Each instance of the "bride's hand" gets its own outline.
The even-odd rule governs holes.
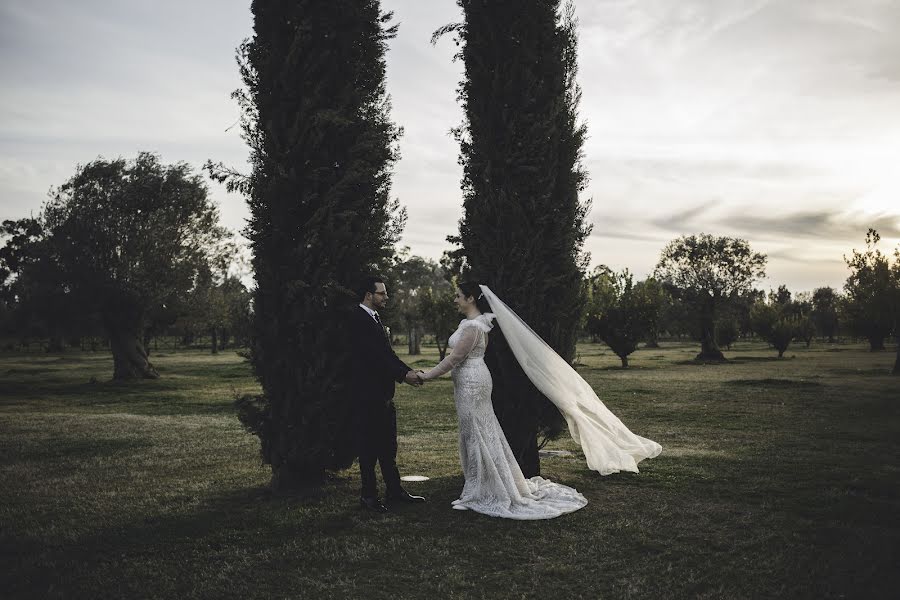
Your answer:
[[[415,386],[420,386],[423,382],[420,376],[415,371],[409,370],[406,374],[404,378],[405,382],[410,385]]]

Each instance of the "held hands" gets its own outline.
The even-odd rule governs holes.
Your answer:
[[[411,370],[406,373],[405,378],[405,383],[416,387],[420,386],[424,383],[424,379],[421,378],[420,374],[424,372],[420,371],[415,371]]]

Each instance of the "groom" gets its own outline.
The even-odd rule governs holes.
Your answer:
[[[356,289],[360,305],[351,310],[352,394],[356,401],[357,438],[359,442],[359,461],[362,484],[360,505],[373,512],[387,512],[387,507],[378,499],[374,465],[379,462],[385,487],[387,504],[426,502],[424,497],[411,495],[401,487],[399,472],[396,465],[397,445],[396,409],[393,401],[395,381],[417,386],[423,382],[411,368],[401,361],[393,351],[378,312],[385,307],[388,296],[384,281],[378,277],[371,276],[364,279]]]

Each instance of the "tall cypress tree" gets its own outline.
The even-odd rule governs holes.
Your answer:
[[[471,277],[492,287],[542,338],[567,360],[573,360],[579,318],[584,306],[582,280],[587,258],[580,252],[589,230],[585,218],[589,205],[578,200],[587,180],[580,162],[586,127],[578,123],[577,110],[580,94],[576,81],[576,24],[571,2],[561,11],[560,0],[458,0],[464,12],[464,22],[438,31],[435,36],[454,29],[459,38],[466,76],[458,89],[466,120],[457,131],[463,168],[464,214],[456,240],[463,246],[458,252],[471,270]],[[494,330],[486,359],[494,380],[493,407],[523,471],[528,476],[539,474],[538,437],[559,434],[564,422],[556,409],[531,385],[499,331]]]
[[[327,471],[348,467],[354,459],[349,400],[344,383],[347,347],[343,336],[344,308],[353,303],[352,284],[364,273],[386,262],[406,216],[389,197],[390,169],[397,158],[396,141],[400,132],[390,120],[385,87],[385,45],[397,29],[385,25],[392,15],[381,13],[379,0],[255,0],[252,4],[255,36],[240,47],[239,56],[246,90],[235,93],[244,110],[244,136],[251,147],[252,175],[247,180],[231,179],[232,186],[248,194],[251,215],[246,232],[252,246],[255,277],[252,365],[264,391],[261,397],[241,401],[241,420],[261,438],[263,459],[273,468],[272,486],[279,490],[321,481]]]

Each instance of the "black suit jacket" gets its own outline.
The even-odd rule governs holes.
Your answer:
[[[352,364],[352,391],[360,408],[373,408],[385,406],[394,396],[396,382],[402,382],[407,372],[412,369],[397,358],[383,329],[362,307],[358,306],[351,310],[350,337]]]

